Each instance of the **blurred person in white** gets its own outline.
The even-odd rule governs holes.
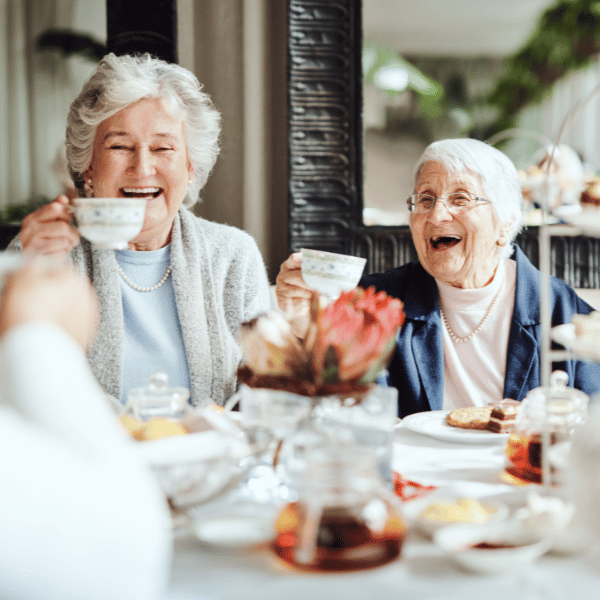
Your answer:
[[[118,423],[86,361],[84,350],[92,339],[98,320],[96,299],[90,285],[69,267],[43,265],[38,261],[30,262],[8,277],[0,306],[0,453],[4,458],[0,479],[0,596],[4,600],[135,600],[151,600],[164,597],[170,570],[172,544],[167,505],[150,470],[138,459],[133,442]]]

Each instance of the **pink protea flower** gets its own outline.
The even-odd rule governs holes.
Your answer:
[[[404,321],[403,302],[389,296],[384,292],[376,292],[374,288],[357,288],[349,292],[342,293],[336,301],[326,307],[319,316],[317,336],[312,350],[312,371],[316,380],[326,383],[343,382],[356,380],[362,383],[371,383],[386,365],[394,348],[396,332]]]

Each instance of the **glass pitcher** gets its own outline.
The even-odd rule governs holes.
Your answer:
[[[555,371],[550,377],[550,386],[535,388],[528,393],[522,403],[516,418],[514,429],[509,437],[506,448],[507,461],[506,472],[524,482],[542,483],[543,478],[544,458],[542,451],[546,434],[549,446],[570,440],[575,427],[583,422],[587,415],[589,397],[581,391],[567,387],[568,375],[562,371]],[[550,478],[543,483],[557,483],[557,474],[555,468],[550,468]]]
[[[323,572],[355,570],[383,565],[397,558],[400,554],[406,531],[400,512],[399,501],[387,487],[378,471],[375,456],[349,443],[315,448],[307,452],[305,472],[298,486],[298,500],[285,505],[276,522],[276,538],[273,544],[274,552],[285,561],[299,568]]]

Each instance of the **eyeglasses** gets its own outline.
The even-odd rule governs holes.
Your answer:
[[[441,201],[452,215],[462,213],[478,205],[492,202],[489,200],[475,196],[467,192],[455,192],[440,198],[436,198],[428,194],[412,194],[407,200],[408,209],[411,213],[422,214],[428,213],[434,208],[436,201]]]

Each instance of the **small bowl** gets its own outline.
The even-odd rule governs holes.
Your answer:
[[[77,228],[81,235],[98,247],[106,249],[123,249],[127,247],[127,242],[136,237],[142,228],[144,220],[147,200],[143,198],[78,198],[73,201],[73,210],[76,220]]]
[[[136,448],[144,461],[149,464],[156,475],[163,492],[173,507],[182,508],[205,503],[219,496],[239,483],[256,463],[258,456],[265,450],[262,445],[248,442],[242,433],[242,437],[213,430],[208,430],[149,441],[143,441],[136,444]]]
[[[424,497],[415,511],[414,523],[422,532],[431,536],[438,530],[443,527],[459,524],[478,525],[488,525],[500,523],[508,517],[509,513],[509,509],[507,505],[499,500],[491,499],[484,499],[476,500],[481,504],[488,514],[488,518],[484,521],[479,523],[478,522],[457,520],[436,520],[428,519],[422,516],[423,511],[433,504],[455,504],[460,498],[459,496],[453,497],[433,497]]]
[[[354,289],[358,283],[362,274],[366,260],[365,258],[302,248],[302,276],[308,286],[326,296],[337,298],[341,292]]]
[[[574,504],[557,496],[544,497],[534,491],[530,491],[527,496],[527,506],[518,509],[515,513],[515,518],[520,521],[522,529],[528,529],[543,535],[551,536],[553,541],[551,551],[561,554],[568,554],[580,552],[589,547],[592,541],[592,537],[581,515],[576,509]],[[552,458],[550,452],[548,457]]]
[[[457,564],[466,569],[474,572],[491,574],[524,569],[549,550],[552,544],[552,540],[533,531],[522,529],[517,521],[506,521],[502,523],[491,525],[452,525],[438,529],[433,536],[434,543],[451,557]],[[496,548],[474,548],[474,546],[483,543],[500,546]]]

